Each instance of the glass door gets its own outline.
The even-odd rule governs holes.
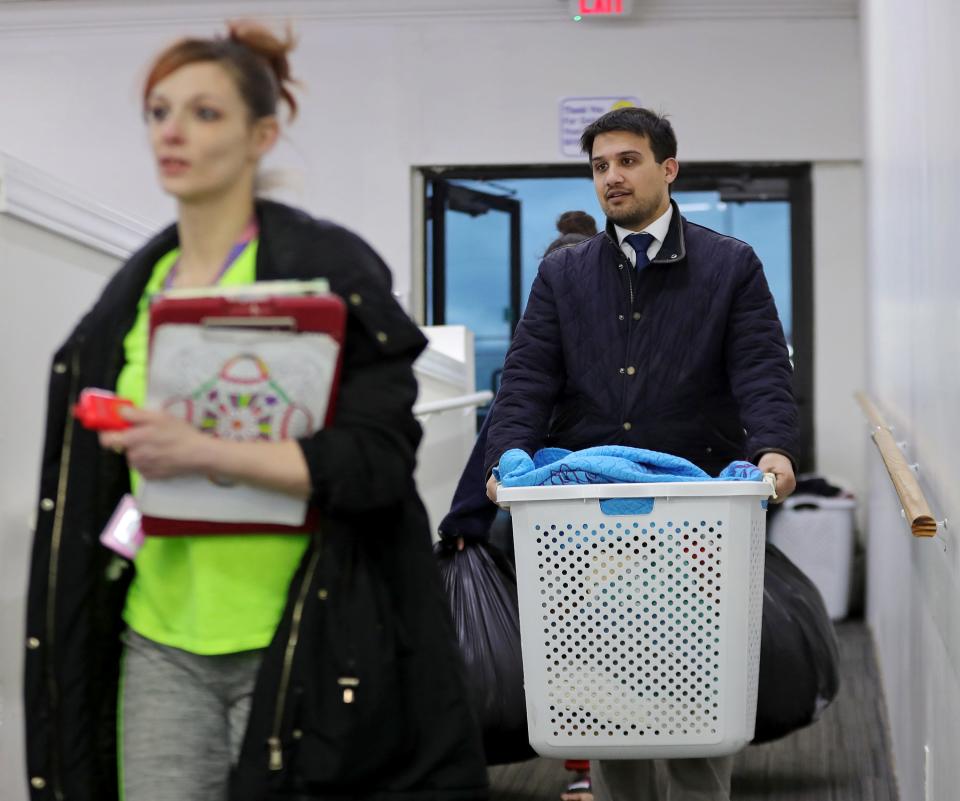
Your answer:
[[[471,329],[475,337],[477,390],[488,389],[496,392],[502,365],[515,327],[519,319],[521,303],[521,202],[510,197],[477,190],[459,182],[436,177],[428,181],[428,213],[426,238],[428,249],[427,292],[427,323],[432,324],[462,324]],[[481,418],[487,413],[485,408],[479,412]]]

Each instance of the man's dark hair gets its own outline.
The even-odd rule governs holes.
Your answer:
[[[624,107],[608,112],[589,125],[583,132],[580,141],[581,150],[592,159],[592,148],[595,138],[602,133],[625,131],[647,138],[657,163],[661,163],[668,158],[675,158],[677,151],[677,140],[671,124],[664,116],[644,108],[634,107]]]

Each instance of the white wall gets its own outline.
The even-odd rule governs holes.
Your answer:
[[[424,326],[423,331],[429,341],[429,345],[414,366],[418,387],[417,403],[414,410],[423,429],[423,436],[418,450],[415,477],[419,493],[427,512],[432,537],[438,539],[438,525],[449,510],[462,470],[468,459],[476,440],[476,407],[484,402],[466,405],[439,412],[421,412],[432,402],[465,402],[464,398],[475,394],[474,335],[466,326]]]
[[[887,477],[871,453],[869,527],[868,614],[877,637],[881,666],[889,704],[902,801],[954,801],[960,782],[960,594],[960,470],[957,459],[960,443],[957,405],[960,394],[960,272],[956,267],[956,222],[960,217],[960,166],[955,134],[960,127],[960,108],[955,100],[960,61],[954,35],[960,28],[960,7],[952,0],[870,0],[863,5],[867,88],[869,352],[870,387],[877,402],[895,428],[896,438],[907,443],[908,460],[920,465],[920,479],[937,519],[950,518],[950,528],[931,540],[912,540]]]
[[[864,258],[865,239],[863,205],[863,172],[860,162],[815,163],[813,174],[814,346],[815,358],[814,401],[815,448],[819,469],[840,486],[856,489],[861,498],[865,497],[867,451],[862,439],[861,415],[852,395],[866,386],[866,312]],[[862,526],[864,514],[858,515]]]
[[[856,19],[658,19],[614,26],[570,23],[557,0],[533,0],[509,4],[547,10],[518,19],[493,12],[463,19],[457,8],[503,7],[506,3],[434,2],[436,18],[395,13],[396,7],[425,5],[382,0],[351,5],[371,9],[368,16],[325,16],[321,10],[345,5],[317,0],[295,28],[301,40],[292,64],[303,81],[302,112],[272,165],[293,168],[304,175],[303,201],[311,210],[350,223],[376,245],[396,271],[399,290],[408,289],[411,269],[410,165],[563,162],[558,145],[558,102],[563,96],[627,94],[671,114],[679,134],[681,160],[848,160],[861,158],[858,29]],[[104,5],[81,0],[65,4],[53,0],[28,13],[0,3],[0,149],[100,196],[108,205],[163,222],[170,216],[170,206],[155,187],[138,109],[140,85],[149,56],[186,31],[208,35],[221,27],[211,19],[210,4],[170,5],[177,13],[160,16],[158,3],[117,4],[109,16],[81,10]],[[275,16],[304,5],[279,1],[268,5],[233,3],[231,8],[269,9]],[[70,20],[87,20],[86,27],[70,27]]]
[[[0,4],[0,149],[87,190],[110,206],[161,223],[171,217],[171,205],[155,186],[138,110],[140,84],[149,56],[173,38],[188,32],[210,35],[228,13],[293,17],[300,42],[292,63],[304,84],[301,113],[268,166],[292,171],[300,177],[285,197],[357,230],[374,244],[394,270],[396,288],[415,314],[420,291],[419,259],[413,253],[412,166],[565,162],[558,145],[558,105],[562,96],[631,95],[670,114],[680,137],[680,161],[809,160],[818,164],[814,174],[817,302],[817,444],[820,470],[858,490],[865,485],[850,422],[849,393],[860,384],[861,341],[837,327],[848,311],[858,320],[861,270],[855,201],[860,190],[861,104],[859,29],[851,0],[720,0],[707,4],[686,0],[646,3],[636,20],[621,24],[572,23],[559,0],[457,0],[377,0],[292,2],[119,3],[53,0],[40,4]]]

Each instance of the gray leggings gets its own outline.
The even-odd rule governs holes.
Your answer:
[[[591,773],[595,798],[599,801],[729,801],[733,756],[696,759],[630,760],[600,760],[591,763]]]
[[[253,688],[263,651],[252,651],[226,655],[204,656],[161,645],[128,630],[122,638],[125,645],[121,690],[121,736],[120,775],[122,798],[126,801],[226,801],[229,768],[238,758],[249,713]]]

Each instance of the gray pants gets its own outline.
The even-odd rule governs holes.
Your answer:
[[[725,756],[701,759],[637,760],[600,760],[591,763],[591,778],[596,801],[729,801],[733,756]]]
[[[158,644],[128,630],[123,639],[125,645],[121,694],[121,714],[122,728],[120,768],[122,798],[126,801],[226,801],[229,766],[237,760],[249,714],[252,692],[263,651],[211,656],[202,656]]]

